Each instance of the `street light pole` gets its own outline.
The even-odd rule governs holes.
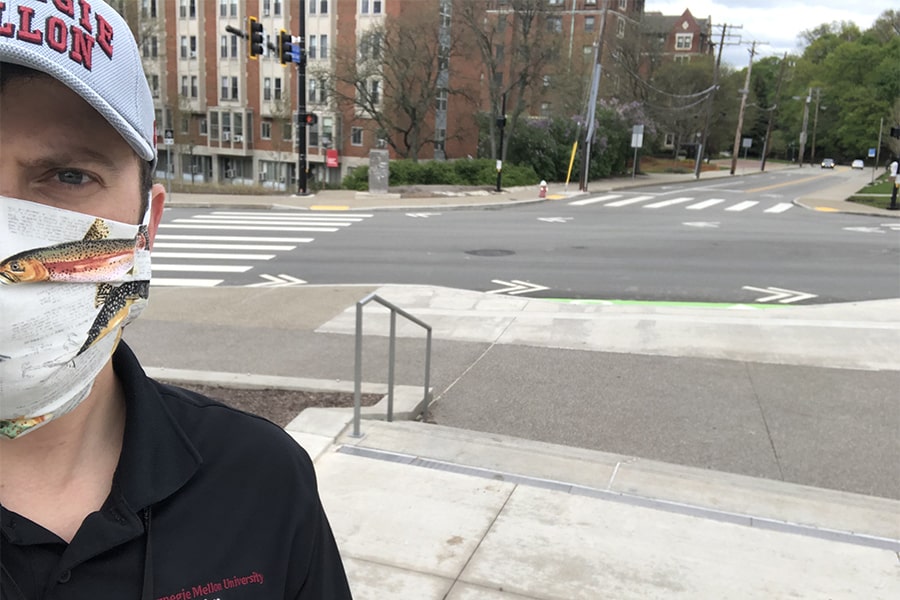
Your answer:
[[[809,88],[809,90],[804,107],[802,128],[799,141],[800,147],[798,163],[798,167],[802,168],[804,158],[807,135],[809,106],[811,101],[812,88]]]
[[[299,46],[298,75],[298,115],[297,120],[298,142],[298,195],[308,195],[307,126],[305,115],[307,110],[306,95],[306,0],[299,0]]]
[[[810,157],[810,165],[814,166],[815,162],[816,146],[817,120],[818,119],[820,95],[821,88],[815,88],[816,93],[814,118],[812,139]]]

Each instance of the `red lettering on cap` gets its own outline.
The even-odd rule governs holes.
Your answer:
[[[86,69],[91,70],[92,66],[92,55],[93,45],[95,41],[94,38],[73,24],[71,27],[71,35],[72,39],[71,48],[69,55],[72,60],[83,65]]]
[[[57,17],[49,17],[46,22],[45,31],[47,45],[54,50],[63,54],[66,50],[68,42],[68,30],[64,21]]]
[[[12,38],[15,30],[15,26],[10,22],[0,25],[0,36]],[[6,8],[6,3],[1,1],[0,2],[0,20],[2,20],[2,16],[3,12]]]
[[[41,45],[43,41],[43,33],[40,31],[33,31],[31,27],[32,19],[34,15],[34,9],[23,6],[18,6],[19,18],[19,29],[16,38],[25,42]]]
[[[113,48],[112,43],[114,31],[110,23],[100,15],[98,13],[96,16],[97,31],[96,36],[96,41],[107,57],[111,59],[113,55]]]
[[[79,0],[79,3],[81,14],[79,22],[86,32],[92,33],[92,29],[90,20],[91,6],[86,0]]]
[[[59,11],[69,16],[70,17],[74,17],[74,4],[73,0],[54,0],[54,4]]]

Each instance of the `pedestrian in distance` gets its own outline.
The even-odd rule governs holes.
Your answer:
[[[152,181],[157,158],[153,100],[141,64],[141,54],[125,20],[102,0],[10,0],[0,3],[0,598],[7,600],[64,599],[168,600],[319,599],[339,600],[351,597],[342,561],[318,493],[313,465],[307,454],[278,426],[191,392],[150,380],[121,337],[122,329],[144,309],[150,291],[150,249],[163,212],[165,189]]]

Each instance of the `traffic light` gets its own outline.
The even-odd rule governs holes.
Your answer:
[[[318,120],[318,115],[314,113],[306,113],[301,115],[302,121],[308,126],[312,126],[317,124]]]
[[[900,126],[896,126],[898,127],[891,127],[890,131],[890,135],[891,137],[900,139]]]
[[[248,58],[255,59],[264,53],[264,28],[262,23],[260,23],[256,17],[248,16]]]
[[[292,58],[293,48],[290,33],[282,28],[278,35],[278,51],[280,63],[285,66],[292,62]]]

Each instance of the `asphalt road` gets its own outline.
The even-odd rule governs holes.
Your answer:
[[[181,250],[169,261],[164,238],[156,249],[155,269],[180,262],[178,276],[199,278],[205,275],[188,267],[227,269],[213,274],[219,285],[253,285],[281,276],[314,284],[376,283],[427,284],[482,291],[498,291],[552,298],[745,303],[821,303],[898,297],[900,290],[897,265],[900,261],[900,222],[869,217],[811,211],[791,204],[791,200],[828,183],[833,172],[811,169],[767,174],[762,176],[633,189],[577,201],[563,200],[505,208],[415,212],[377,211],[367,213],[301,214],[278,212],[220,211],[177,209],[166,212],[162,234],[263,237],[265,241],[224,241],[225,246],[240,244],[233,250]],[[238,257],[189,259],[191,251]],[[275,250],[244,250],[247,244]],[[179,229],[166,229],[178,221]],[[239,266],[242,272],[226,271]]]

